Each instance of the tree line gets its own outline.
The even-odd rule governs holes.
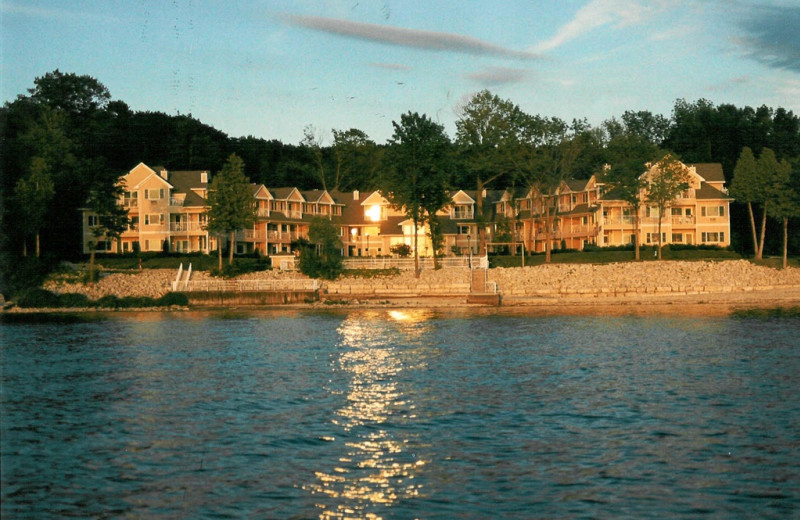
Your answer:
[[[358,128],[323,130],[307,125],[301,142],[293,144],[251,136],[233,138],[189,115],[170,115],[158,112],[134,111],[123,101],[113,99],[107,88],[94,77],[55,70],[34,79],[32,88],[0,107],[0,133],[2,140],[0,192],[3,266],[25,255],[50,255],[56,258],[73,258],[80,254],[80,223],[77,209],[84,206],[93,194],[108,190],[122,174],[139,162],[175,169],[206,169],[219,172],[232,153],[240,157],[248,180],[270,186],[296,186],[301,189],[383,190],[399,194],[408,179],[418,195],[432,188],[412,182],[467,189],[535,187],[542,193],[552,192],[561,180],[606,172],[609,181],[635,189],[635,180],[644,170],[644,164],[671,154],[685,163],[721,162],[728,186],[741,196],[732,217],[733,247],[741,251],[779,251],[781,244],[779,229],[796,217],[790,210],[796,201],[790,197],[779,204],[773,202],[791,191],[775,189],[776,182],[797,186],[800,160],[800,117],[783,108],[718,105],[704,99],[693,102],[677,99],[669,117],[642,110],[629,110],[594,127],[584,119],[563,120],[559,118],[525,113],[519,106],[484,89],[459,108],[455,136],[449,137],[442,126],[413,111],[397,117],[392,138],[379,144]],[[762,195],[743,194],[735,180],[737,165],[746,147],[756,157],[774,157],[782,172],[777,180],[757,167],[754,174]],[[790,251],[800,251],[800,240],[795,232],[786,238]],[[476,219],[489,218],[479,196]],[[758,222],[759,237],[751,234],[752,222]]]

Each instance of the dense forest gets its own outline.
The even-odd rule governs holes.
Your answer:
[[[140,162],[176,170],[207,169],[216,173],[233,152],[244,161],[246,175],[253,182],[273,187],[292,185],[304,189],[317,188],[366,190],[380,187],[393,143],[376,143],[359,129],[333,129],[328,134],[308,125],[301,143],[293,144],[251,136],[232,137],[188,115],[170,115],[158,112],[134,111],[122,100],[114,100],[106,87],[95,78],[55,70],[35,79],[27,94],[6,102],[0,110],[2,233],[2,270],[6,270],[21,258],[39,253],[32,236],[41,233],[41,257],[55,259],[79,257],[79,208],[85,204],[91,190],[109,184]],[[461,188],[523,186],[544,175],[552,179],[583,178],[602,172],[605,164],[636,169],[667,149],[686,163],[721,162],[729,187],[743,149],[749,148],[757,158],[766,148],[791,165],[794,186],[800,177],[800,117],[783,108],[718,105],[704,99],[695,101],[677,100],[669,117],[645,111],[628,111],[593,127],[584,118],[566,121],[549,116],[524,114],[514,103],[483,90],[461,109],[456,135],[448,139],[448,185]],[[732,212],[733,247],[744,253],[753,251],[748,210],[738,202]],[[768,218],[765,251],[777,253],[782,245],[779,219]],[[790,250],[796,255],[800,248],[796,215],[790,225]]]

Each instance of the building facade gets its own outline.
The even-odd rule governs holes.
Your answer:
[[[451,203],[436,214],[443,240],[441,253],[445,255],[481,254],[484,248],[489,251],[544,252],[549,239],[552,248],[581,250],[588,245],[603,247],[630,244],[638,231],[642,245],[658,245],[658,225],[661,220],[662,244],[713,245],[723,247],[730,246],[730,199],[725,188],[721,164],[685,165],[691,180],[689,188],[672,201],[665,215],[659,217],[657,208],[642,202],[637,212],[613,187],[600,182],[596,176],[583,180],[563,181],[552,194],[543,194],[535,189],[482,190],[480,197],[476,191],[454,190],[450,195]],[[296,239],[308,237],[309,227],[314,218],[328,218],[339,228],[343,255],[347,257],[391,256],[393,247],[403,244],[413,248],[416,241],[420,256],[432,256],[433,248],[427,227],[419,226],[415,242],[413,222],[378,191],[366,193],[317,190],[302,191],[293,187],[270,188],[253,183],[252,190],[257,219],[251,228],[236,232],[236,253],[259,252],[264,255],[293,255]],[[119,202],[128,209],[131,224],[118,241],[100,240],[96,245],[97,250],[108,252],[158,251],[207,253],[217,248],[217,237],[206,231],[207,196],[211,178],[208,171],[170,171],[140,163],[119,180],[125,192]],[[87,254],[93,240],[91,229],[98,216],[83,210],[83,251]],[[642,190],[639,200],[646,201],[646,190]],[[654,174],[651,167],[642,177]]]

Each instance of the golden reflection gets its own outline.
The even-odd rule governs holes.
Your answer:
[[[385,314],[365,313],[348,317],[339,329],[342,350],[333,369],[344,371],[348,377],[347,404],[335,412],[334,424],[343,430],[343,435],[336,437],[341,444],[341,453],[336,466],[316,473],[316,483],[304,486],[307,491],[328,497],[328,501],[318,504],[320,519],[380,519],[374,508],[389,506],[400,500],[418,496],[421,487],[415,480],[419,470],[425,465],[425,461],[416,459],[408,450],[409,438],[401,439],[380,425],[413,418],[414,405],[403,394],[396,380],[406,367],[390,340],[398,331],[385,321]],[[395,321],[415,322],[427,319],[414,311],[391,311],[398,313],[391,316]]]

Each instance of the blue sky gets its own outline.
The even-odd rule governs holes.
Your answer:
[[[0,92],[5,103],[32,87],[34,78],[55,69],[93,76],[133,109],[190,114],[234,137],[249,135],[291,143],[300,142],[304,126],[311,124],[327,140],[331,129],[359,128],[381,143],[392,135],[392,121],[408,110],[424,113],[443,124],[452,137],[459,107],[475,92],[485,88],[520,105],[525,112],[568,119],[586,117],[593,126],[626,110],[648,110],[668,116],[676,99],[696,100],[703,97],[717,104],[782,107],[800,113],[800,4],[795,0],[463,0],[459,2],[432,0],[247,0],[227,2],[212,0],[0,0],[0,35],[2,62]]]

